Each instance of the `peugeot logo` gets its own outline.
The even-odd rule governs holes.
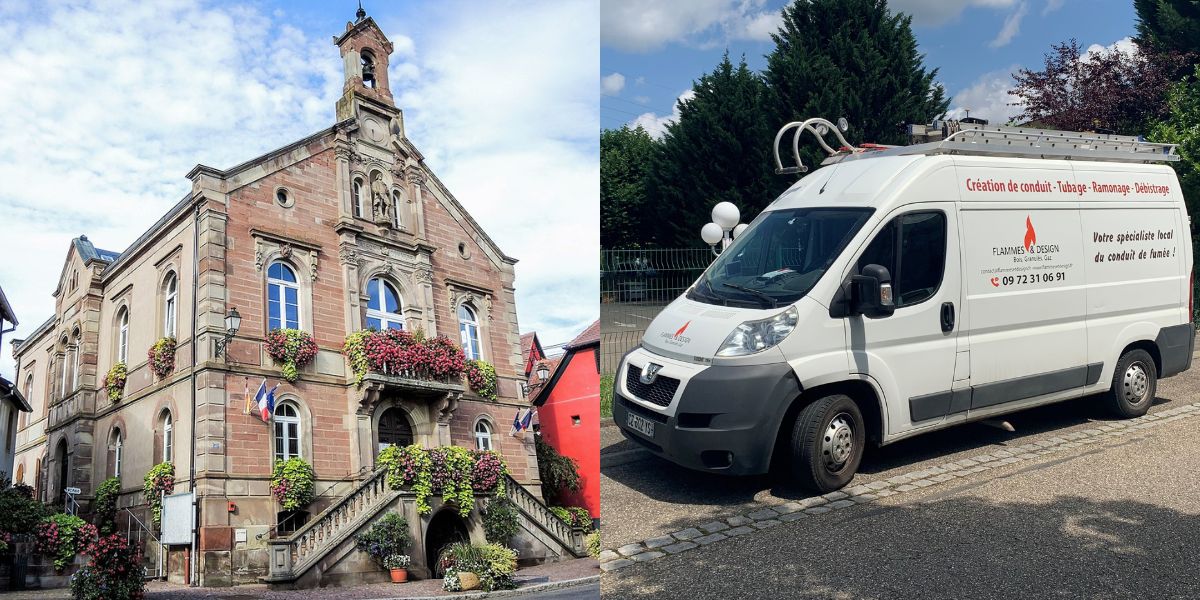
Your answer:
[[[653,363],[649,363],[642,372],[639,378],[642,383],[648,385],[653,384],[657,377],[658,372],[662,369],[662,365]]]

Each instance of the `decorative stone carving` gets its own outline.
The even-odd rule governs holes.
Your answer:
[[[359,261],[359,254],[356,246],[345,244],[341,246],[339,253],[339,258],[342,265],[357,265]]]
[[[345,147],[339,147],[335,148],[335,157],[342,160],[350,161],[355,158],[355,154],[351,148]]]
[[[426,180],[425,172],[418,166],[414,165],[407,166],[407,182],[418,185],[423,185]]]
[[[257,271],[262,271],[264,255],[264,247],[261,239],[255,237],[255,266]]]
[[[292,249],[291,245],[287,243],[284,243],[279,246],[278,250],[280,258],[289,259],[292,253]]]
[[[433,279],[433,272],[431,268],[425,267],[421,267],[414,272],[414,281],[418,283],[432,283]]]
[[[318,253],[313,250],[309,250],[309,260],[310,274],[312,281],[316,281],[318,278]]]
[[[447,393],[439,399],[435,401],[433,407],[437,412],[437,422],[441,425],[447,425],[449,424],[454,412],[457,408],[461,394],[455,393]]]
[[[447,285],[450,300],[449,305],[452,314],[457,311],[459,304],[469,304],[477,310],[481,310],[484,318],[490,319],[492,302],[490,294],[481,294],[470,290],[466,290],[458,288],[452,284]]]
[[[376,223],[390,226],[394,221],[387,183],[384,182],[381,174],[376,173],[373,177],[370,186],[372,200],[373,218]]]

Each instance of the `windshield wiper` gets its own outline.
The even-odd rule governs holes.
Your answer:
[[[771,296],[761,291],[731,283],[723,282],[721,285],[749,293],[765,301],[769,308],[777,308],[778,305],[775,299]]]

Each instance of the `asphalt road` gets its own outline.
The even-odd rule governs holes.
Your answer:
[[[601,587],[605,598],[927,598],[1200,598],[1200,570],[1192,548],[1200,536],[1200,417],[1192,416],[1095,444],[1061,451],[826,514],[816,515],[605,574]],[[724,516],[807,496],[765,478],[733,479],[690,473],[651,457],[601,469],[606,548],[655,536]],[[1092,398],[1012,415],[1015,434],[975,424],[921,437],[871,452],[853,486],[943,463],[1094,427],[1107,421]],[[1200,368],[1161,382],[1154,413],[1200,400]],[[609,463],[635,458],[606,430]]]

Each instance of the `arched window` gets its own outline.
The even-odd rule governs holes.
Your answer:
[[[377,449],[381,451],[391,445],[404,446],[412,445],[415,440],[411,424],[404,410],[398,407],[389,407],[381,414],[378,424],[378,444]]]
[[[375,62],[373,55],[368,50],[363,50],[360,55],[362,75],[362,79],[366,87],[371,88],[376,87]]]
[[[78,388],[79,382],[81,362],[81,340],[80,331],[77,329],[73,331],[70,349],[71,357],[70,365],[71,367],[70,392]]]
[[[268,270],[267,280],[268,304],[268,330],[283,328],[298,329],[300,325],[299,314],[299,288],[296,275],[292,268],[280,261],[272,262]]]
[[[31,404],[33,404],[33,390],[34,378],[32,373],[27,376],[24,388],[24,394],[27,401]],[[22,411],[19,420],[19,429],[24,428],[28,422],[28,417],[30,413]]]
[[[399,190],[393,190],[392,195],[394,215],[394,226],[398,229],[403,228],[402,209],[401,210],[402,201],[402,197]]]
[[[168,273],[163,285],[164,297],[164,308],[163,335],[174,337],[176,333],[177,297],[177,293],[178,283],[176,274],[173,271]]]
[[[363,200],[363,180],[357,177],[353,179],[352,188],[352,206],[353,216],[360,218],[363,216],[364,209]]]
[[[293,457],[301,457],[299,437],[300,431],[300,420],[297,408],[291,403],[285,402],[277,405],[274,412],[275,458],[279,460],[286,460]]]
[[[112,476],[120,478],[121,470],[123,454],[123,435],[119,427],[114,427],[111,435],[110,444],[110,450],[112,458]]]
[[[71,347],[68,339],[65,335],[60,339],[60,344],[63,350],[63,356],[60,367],[59,386],[60,397],[66,397],[70,392],[69,381],[70,383],[70,368],[73,363],[71,356]]]
[[[23,463],[18,466],[16,470],[15,483],[20,484],[24,484],[24,465]]]
[[[162,439],[162,454],[159,462],[172,462],[173,456],[173,440],[174,436],[172,415],[169,410],[164,409],[161,417]]]
[[[123,363],[127,362],[128,354],[129,330],[129,316],[128,309],[123,307],[118,316],[118,342],[117,361]]]
[[[479,337],[479,324],[475,313],[468,305],[460,305],[457,312],[460,326],[460,335],[463,349],[465,356],[468,360],[476,360],[481,358],[480,342]]]
[[[486,420],[480,419],[475,425],[474,431],[477,450],[492,450],[492,427]]]
[[[389,283],[379,278],[372,278],[368,283],[368,295],[367,328],[379,330],[390,329],[404,329],[404,322],[401,310],[400,296],[394,287]]]

